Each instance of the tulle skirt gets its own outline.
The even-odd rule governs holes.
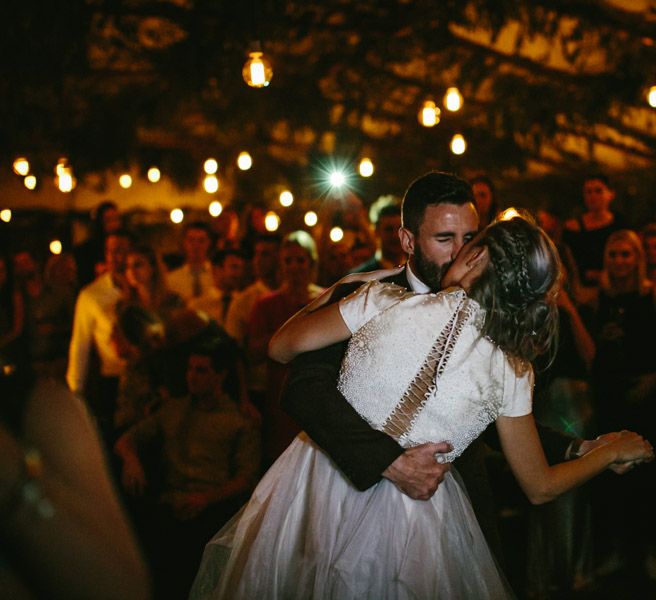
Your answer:
[[[332,462],[305,434],[300,434],[264,476],[247,504],[207,544],[190,596],[192,600],[219,599],[269,600],[308,599],[357,600],[454,599],[481,600],[513,597],[487,546],[466,494],[454,474],[449,472],[430,501],[411,500],[386,479],[362,493],[353,487]]]

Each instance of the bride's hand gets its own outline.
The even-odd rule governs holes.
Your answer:
[[[340,283],[353,283],[362,282],[362,283],[374,280],[376,281],[384,279],[401,273],[404,268],[404,265],[400,265],[391,269],[383,269],[369,272],[351,273],[343,277],[340,281]]]
[[[650,442],[638,434],[630,431],[621,431],[617,438],[608,444],[616,453],[615,463],[626,463],[634,461],[645,462],[650,461],[654,459],[654,451]]]

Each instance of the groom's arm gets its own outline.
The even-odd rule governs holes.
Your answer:
[[[372,428],[352,407],[336,387],[342,360],[347,344],[340,343],[329,347],[300,355],[290,365],[290,370],[281,395],[281,405],[331,458],[358,489],[363,490],[375,484],[384,476],[410,497],[427,500],[434,492],[450,466],[436,463],[434,453],[448,451],[444,444],[427,444],[405,451],[394,439]],[[338,299],[355,288],[356,286],[338,288],[335,295]]]

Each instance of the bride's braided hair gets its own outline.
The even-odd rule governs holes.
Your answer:
[[[558,324],[558,313],[555,299],[560,277],[560,262],[556,248],[548,237],[530,218],[516,217],[509,220],[496,221],[485,230],[479,244],[487,246],[490,259],[489,266],[470,290],[470,294],[487,310],[483,332],[505,351],[521,359],[531,361],[539,355],[555,348],[555,342]]]

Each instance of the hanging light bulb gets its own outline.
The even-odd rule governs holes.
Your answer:
[[[63,193],[69,193],[74,189],[76,182],[69,169],[62,169],[56,180],[59,190]]]
[[[161,177],[161,171],[156,167],[150,167],[147,172],[147,176],[148,180],[152,183],[156,183],[160,181]]]
[[[217,192],[219,188],[219,182],[218,178],[214,175],[208,175],[204,178],[203,185],[204,189],[207,193],[211,194]]]
[[[211,202],[208,209],[209,213],[212,217],[218,217],[221,213],[223,209],[222,204],[218,201],[215,201]]]
[[[253,163],[251,155],[248,152],[244,151],[239,154],[237,160],[237,164],[239,169],[243,170],[247,170],[251,168]]]
[[[29,190],[33,190],[36,188],[37,182],[37,178],[33,175],[28,175],[24,178],[23,182],[25,187]]]
[[[359,172],[362,177],[369,177],[373,175],[374,171],[374,167],[373,163],[370,159],[365,157],[360,161],[359,168]]]
[[[462,106],[463,102],[463,98],[459,91],[457,87],[448,88],[444,97],[444,104],[447,110],[454,112],[458,111]]]
[[[15,159],[13,163],[13,167],[14,173],[21,176],[25,176],[29,173],[30,167],[29,161],[24,157],[20,157]]]
[[[54,171],[57,177],[61,177],[61,175],[72,170],[68,163],[68,159],[64,157],[60,157],[56,163]]]
[[[270,211],[266,213],[264,221],[265,229],[270,232],[275,232],[279,228],[280,222],[280,218],[274,211]]]
[[[457,155],[461,155],[465,152],[467,144],[465,138],[460,134],[455,134],[452,139],[450,144],[450,148],[452,153]]]
[[[305,224],[309,227],[313,227],[317,224],[318,220],[318,216],[316,212],[312,211],[308,211],[304,216],[304,220]]]
[[[244,65],[242,71],[242,75],[245,82],[251,87],[260,88],[268,86],[273,76],[273,70],[270,61],[264,56],[259,42],[254,42],[253,49],[249,54],[249,58]]]
[[[651,86],[648,93],[648,102],[650,106],[656,108],[656,84],[655,86]]]
[[[0,218],[3,222],[8,223],[11,221],[12,217],[12,213],[11,209],[2,209],[4,210],[0,210]]]
[[[344,236],[344,232],[342,228],[335,226],[337,227],[333,227],[330,231],[329,236],[332,242],[336,243],[342,240]]]
[[[212,158],[208,158],[204,163],[204,172],[209,175],[213,175],[217,173],[218,167],[218,162]]]
[[[290,207],[294,201],[294,197],[291,191],[287,190],[280,193],[279,200],[280,204],[284,207]]]
[[[172,222],[177,224],[181,223],[184,219],[184,212],[179,208],[174,208],[170,213],[170,218]]]
[[[441,114],[440,110],[432,100],[426,100],[423,104],[418,115],[419,122],[426,127],[432,127],[439,123]]]
[[[119,176],[119,185],[124,189],[129,189],[132,185],[133,181],[132,176],[127,173],[125,173]]]
[[[50,242],[49,247],[50,252],[54,255],[58,255],[62,253],[63,248],[62,244],[60,240],[55,239]]]

